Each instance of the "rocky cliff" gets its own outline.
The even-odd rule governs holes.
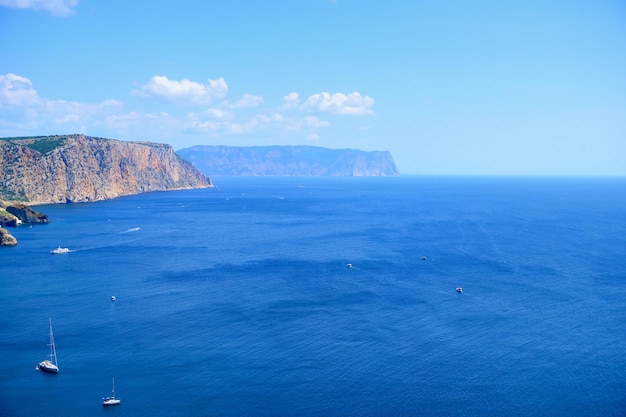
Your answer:
[[[369,152],[352,149],[332,149],[310,146],[266,146],[244,147],[216,146],[195,146],[188,148],[182,149],[177,152],[192,163],[205,174],[215,176],[221,175],[228,176],[395,176],[400,174],[390,153],[385,151],[375,151]]]
[[[170,145],[146,142],[129,142],[111,139],[96,138],[82,135],[69,135],[26,138],[0,138],[0,198],[34,204],[99,201],[143,192],[212,187],[211,180],[200,172],[190,163],[175,153]]]

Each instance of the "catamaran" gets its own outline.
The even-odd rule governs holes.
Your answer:
[[[36,369],[39,370],[52,373],[58,373],[59,369],[58,365],[55,345],[54,340],[52,327],[51,322],[51,318],[49,318],[50,326],[49,335],[50,333],[50,344],[49,342],[50,350],[49,359],[41,361]]]
[[[116,399],[115,396],[114,378],[112,378],[112,396],[108,397],[103,397],[103,406],[119,405],[122,401],[120,399]]]

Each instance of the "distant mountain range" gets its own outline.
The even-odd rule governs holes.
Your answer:
[[[353,149],[333,149],[311,146],[261,146],[243,147],[221,146],[208,146],[200,145],[179,150],[176,152],[190,162],[203,173],[212,177],[219,176],[398,176],[399,172],[390,153],[386,151],[365,151]]]

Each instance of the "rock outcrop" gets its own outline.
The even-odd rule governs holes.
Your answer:
[[[219,146],[195,146],[183,149],[176,152],[191,162],[206,175],[217,176],[221,175],[226,176],[398,176],[399,172],[390,153],[386,151],[375,151],[369,152],[353,149],[332,149],[310,146],[265,146],[243,147]]]
[[[14,215],[10,213],[4,208],[0,205],[0,226],[11,227],[15,227],[22,223],[20,219]]]
[[[37,212],[30,207],[22,203],[12,203],[0,200],[0,227],[16,227],[22,224],[48,224],[48,216],[45,214]],[[17,240],[8,230],[0,228],[0,246],[13,246],[17,245]]]
[[[0,201],[0,226],[7,226],[14,227],[24,223],[27,224],[48,224],[48,215],[36,211],[25,204],[21,203],[11,203],[1,200]]]
[[[17,244],[17,240],[13,237],[9,231],[3,228],[0,228],[0,246],[16,246]]]
[[[11,201],[22,201],[31,205],[38,204],[99,201],[144,192],[212,187],[212,181],[182,157],[176,154],[170,145],[147,142],[131,142],[77,135],[0,139],[0,198]]]
[[[21,203],[13,203],[15,204],[8,205],[5,209],[7,212],[17,217],[23,223],[31,224],[48,223],[49,220],[47,215],[36,211],[31,208],[25,204]]]

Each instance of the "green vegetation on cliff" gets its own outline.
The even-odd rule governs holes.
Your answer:
[[[35,137],[23,137],[1,138],[0,139],[9,142],[28,147],[44,155],[45,155],[57,148],[62,147],[66,141],[66,137],[62,136],[37,136]]]
[[[26,201],[26,197],[23,193],[19,193],[17,192],[0,186],[0,197],[5,200],[11,201],[24,202]]]

